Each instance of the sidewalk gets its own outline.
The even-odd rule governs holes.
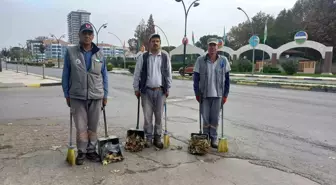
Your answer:
[[[157,152],[154,148],[146,149],[138,153],[130,153],[123,151],[125,158],[123,162],[116,163],[105,166],[98,163],[86,162],[84,165],[71,167],[65,162],[68,138],[68,124],[64,124],[67,118],[45,118],[43,119],[30,119],[13,121],[12,123],[0,123],[0,139],[2,142],[0,145],[0,180],[4,185],[35,184],[65,184],[70,185],[81,184],[85,185],[100,184],[111,184],[118,185],[131,184],[162,185],[175,184],[179,185],[208,184],[235,185],[250,185],[254,184],[263,185],[316,185],[318,184],[289,171],[288,173],[271,168],[263,167],[261,162],[257,165],[259,161],[235,159],[230,157],[230,152],[227,154],[219,154],[215,151],[203,157],[191,155],[187,153],[187,144],[171,138],[171,147]],[[127,128],[114,124],[109,126],[109,133],[116,133],[124,143]],[[124,119],[114,118],[115,123],[123,123]],[[103,130],[101,127],[98,135],[103,135]],[[182,146],[181,150],[177,149],[177,146]],[[229,146],[235,145],[229,142]]]
[[[22,87],[33,87],[50,86],[54,86],[61,85],[61,81],[56,78],[54,78],[46,77],[45,79],[40,75],[33,74],[29,73],[28,75],[20,70],[18,74],[16,71],[10,70],[3,70],[0,74],[0,88]]]

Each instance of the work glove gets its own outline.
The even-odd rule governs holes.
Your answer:
[[[70,106],[70,98],[68,97],[66,98],[66,102],[68,106],[69,108]]]
[[[104,98],[102,102],[102,106],[105,107],[107,104],[107,98]]]
[[[140,96],[140,91],[135,91],[135,95],[138,99]]]
[[[199,103],[200,97],[200,96],[196,96],[196,99]]]
[[[222,103],[225,104],[227,100],[227,97],[223,97],[222,99]]]

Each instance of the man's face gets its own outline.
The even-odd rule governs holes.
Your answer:
[[[160,39],[158,38],[152,38],[150,41],[150,46],[151,50],[156,51],[160,49]]]
[[[92,41],[94,37],[94,35],[92,31],[84,31],[80,33],[79,34],[79,38],[81,43],[86,44],[91,44]]]
[[[215,43],[211,43],[209,44],[208,45],[208,53],[211,54],[217,54],[218,47]]]

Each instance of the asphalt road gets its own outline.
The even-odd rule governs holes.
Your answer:
[[[336,139],[335,135],[336,125],[336,94],[256,87],[232,85],[231,91],[224,112],[224,131],[229,140],[229,145],[231,157],[249,159],[256,164],[278,169],[303,176],[320,183],[329,185],[336,184],[336,177],[334,173],[336,169]],[[60,86],[35,89],[24,88],[18,89],[0,89],[0,122],[9,122],[14,119],[24,119],[38,117],[68,117],[68,109],[65,104]],[[184,81],[174,80],[167,106],[168,122],[168,130],[179,140],[188,141],[190,132],[198,132],[198,105],[193,96],[192,81]],[[123,75],[109,74],[109,81],[110,97],[107,108],[109,124],[121,124],[128,128],[135,127],[137,102],[132,89],[132,77]],[[60,69],[46,69],[46,75],[60,77]],[[40,68],[33,68],[28,70],[39,72]],[[140,112],[141,125],[143,119],[141,110]]]

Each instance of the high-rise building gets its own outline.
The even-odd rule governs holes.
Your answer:
[[[79,10],[75,11],[71,11],[68,15],[67,17],[68,27],[68,39],[71,44],[78,44],[79,40],[78,33],[81,25],[89,21],[90,21],[90,17],[91,13],[84,10]]]

